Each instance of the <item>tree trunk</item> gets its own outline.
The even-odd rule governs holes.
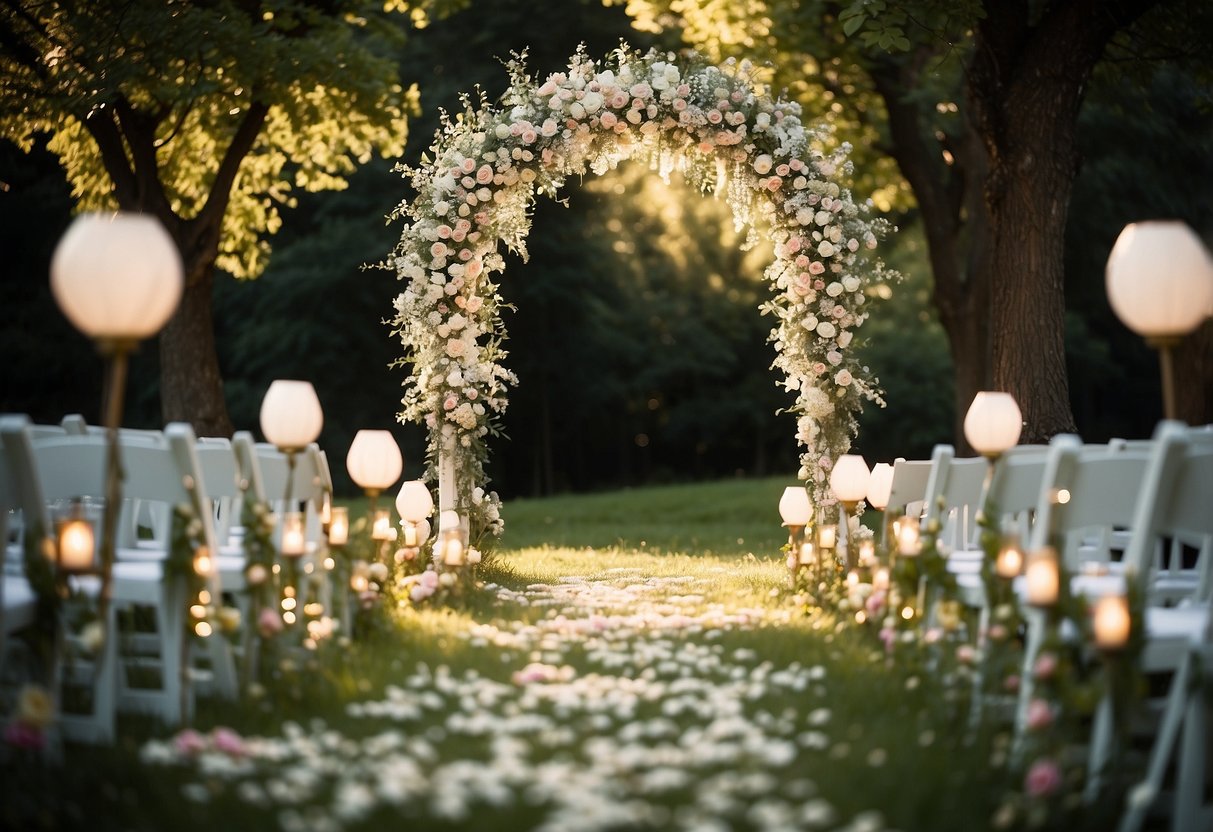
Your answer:
[[[233,428],[228,414],[215,344],[212,310],[213,268],[206,268],[193,280],[187,279],[180,305],[160,336],[160,366],[162,412],[165,422],[182,421],[190,423],[198,436],[231,436]]]
[[[1201,425],[1213,423],[1213,323],[1206,321],[1202,326],[1185,338],[1175,352],[1175,372],[1176,418],[1192,425]]]
[[[1053,120],[1039,117],[1041,112],[1077,113],[1078,85],[1057,93],[1050,105],[1042,105],[1034,96],[1006,102],[1004,116],[1007,132],[992,137],[991,175],[986,191],[992,224],[990,308],[991,360],[994,388],[1012,393],[1021,408],[1025,424],[1021,442],[1045,442],[1055,434],[1077,431],[1070,407],[1064,338],[1065,305],[1063,265],[1065,224],[1076,167],[1073,146],[1075,118],[1066,114]]]

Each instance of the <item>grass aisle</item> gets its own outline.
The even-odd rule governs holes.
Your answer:
[[[482,576],[487,585],[460,609],[409,609],[389,631],[351,643],[329,643],[260,700],[236,706],[205,705],[193,730],[172,736],[151,727],[116,750],[76,749],[64,773],[20,772],[6,782],[5,828],[344,830],[397,828],[452,830],[965,830],[990,828],[1003,789],[985,744],[966,741],[948,706],[949,681],[905,667],[892,671],[873,635],[806,614],[790,600],[777,542],[761,553],[689,554],[666,551],[666,540],[646,530],[645,547],[507,549]],[[635,514],[661,505],[660,493],[639,492],[630,503]],[[720,550],[763,532],[747,513],[752,531],[730,531]],[[697,530],[675,522],[675,534],[690,538]],[[726,509],[707,513],[730,524]],[[574,527],[569,503],[559,515]],[[555,515],[537,502],[539,518]],[[511,508],[511,523],[527,515]]]

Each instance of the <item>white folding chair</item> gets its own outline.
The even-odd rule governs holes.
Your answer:
[[[885,510],[886,518],[908,516],[916,519],[921,517],[923,503],[933,464],[931,460],[916,460],[910,461],[899,458],[894,463],[888,501]],[[887,546],[895,545],[895,541],[889,541],[887,537],[891,524],[887,519],[882,528],[882,543]]]
[[[55,698],[58,736],[83,742],[112,743],[115,737],[117,638],[107,638],[102,654],[87,660],[82,656],[74,657],[69,664],[61,655],[52,656],[53,666],[43,669]],[[0,418],[0,438],[7,460],[10,477],[21,509],[22,545],[42,546],[43,540],[54,531],[46,499],[63,499],[86,495],[88,490],[74,489],[65,495],[46,491],[35,454],[30,422],[24,416]],[[68,687],[82,688],[87,692],[88,710],[63,711],[64,695]],[[107,620],[107,631],[116,634],[117,618],[112,605]],[[82,480],[101,479],[94,474],[82,473]],[[51,437],[50,441],[62,441],[65,435]],[[99,484],[92,483],[94,494]],[[56,643],[61,641],[60,635],[55,635]]]
[[[185,503],[195,506],[208,549],[215,552],[213,526],[209,511],[197,508],[209,506],[196,458],[192,429],[184,423],[168,425],[159,443],[149,434],[118,434],[124,472],[124,511],[135,505],[132,515],[145,509],[162,520],[155,524],[153,537],[130,540],[120,536],[113,570],[112,597],[114,607],[144,607],[153,611],[155,634],[134,633],[123,635],[122,672],[118,676],[118,706],[123,709],[157,714],[167,724],[178,724],[192,706],[192,686],[187,675],[185,581],[179,577],[165,578],[164,568],[171,544],[169,519],[174,504]],[[38,440],[31,447],[44,498],[51,500],[90,496],[103,500],[107,444],[105,436],[90,431],[84,435]],[[227,643],[218,634],[205,640],[214,687],[225,696],[236,695],[234,664]],[[148,687],[133,684],[140,669],[157,674],[159,685]],[[218,598],[220,587],[212,572],[210,594]]]
[[[18,489],[10,469],[7,451],[0,442],[0,680],[7,679],[10,636],[23,630],[34,623],[37,609],[37,598],[24,573],[22,562],[24,555],[23,539],[15,541],[10,554],[9,533],[9,520],[20,508]],[[16,562],[10,564],[10,558]]]

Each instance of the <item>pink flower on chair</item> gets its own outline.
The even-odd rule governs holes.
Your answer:
[[[1049,797],[1058,791],[1062,783],[1062,776],[1060,768],[1056,761],[1048,758],[1044,758],[1034,762],[1025,776],[1024,787],[1026,793],[1029,797],[1038,798]]]
[[[211,734],[211,741],[215,750],[222,752],[234,757],[244,756],[245,746],[242,737],[235,731],[223,726],[214,728]]]
[[[262,637],[269,638],[283,630],[284,624],[281,617],[275,609],[267,607],[261,611],[258,621],[258,628]]]

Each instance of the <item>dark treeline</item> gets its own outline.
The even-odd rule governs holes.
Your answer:
[[[526,495],[683,479],[795,472],[794,418],[776,411],[792,401],[770,371],[769,321],[756,312],[765,294],[763,251],[742,252],[726,205],[632,165],[605,176],[567,184],[566,205],[542,199],[536,207],[527,263],[511,257],[502,290],[517,310],[508,316],[510,365],[521,378],[489,469],[503,495]],[[387,366],[400,353],[385,324],[397,286],[393,274],[365,266],[389,253],[400,231],[384,218],[407,194],[405,181],[387,163],[375,162],[355,174],[347,191],[304,195],[273,242],[273,257],[264,277],[252,282],[216,281],[216,333],[231,416],[236,428],[256,430],[261,395],[276,376],[312,379],[326,411],[323,445],[345,490],[344,454],[356,429],[394,426],[404,374]],[[1100,74],[1088,99],[1079,130],[1084,160],[1068,225],[1069,370],[1074,414],[1085,439],[1147,434],[1159,412],[1155,357],[1110,314],[1103,292],[1103,264],[1119,226],[1134,219],[1181,215],[1209,238],[1213,221],[1213,114],[1193,108],[1192,80],[1165,68],[1131,81]],[[0,145],[0,248],[7,259],[0,298],[8,322],[0,331],[0,410],[27,412],[37,421],[56,421],[67,411],[99,418],[100,360],[55,308],[46,282],[50,254],[70,218],[71,196],[53,157]],[[438,108],[459,111],[459,94],[479,87],[495,99],[509,81],[500,61],[523,49],[538,76],[560,68],[581,42],[591,55],[603,55],[624,39],[636,47],[649,45],[619,7],[603,8],[599,0],[510,0],[476,5],[411,37],[402,75],[421,87],[423,112],[411,121],[405,161],[416,165],[438,125]],[[857,447],[872,461],[927,455],[935,442],[949,441],[953,396],[947,344],[929,308],[930,279],[914,215],[895,218],[901,229],[885,256],[907,276],[864,328],[866,358],[884,385],[889,406],[866,411]],[[133,361],[126,424],[143,427],[159,423],[155,345],[148,342]],[[421,475],[424,435],[417,426],[395,426],[410,477]]]

